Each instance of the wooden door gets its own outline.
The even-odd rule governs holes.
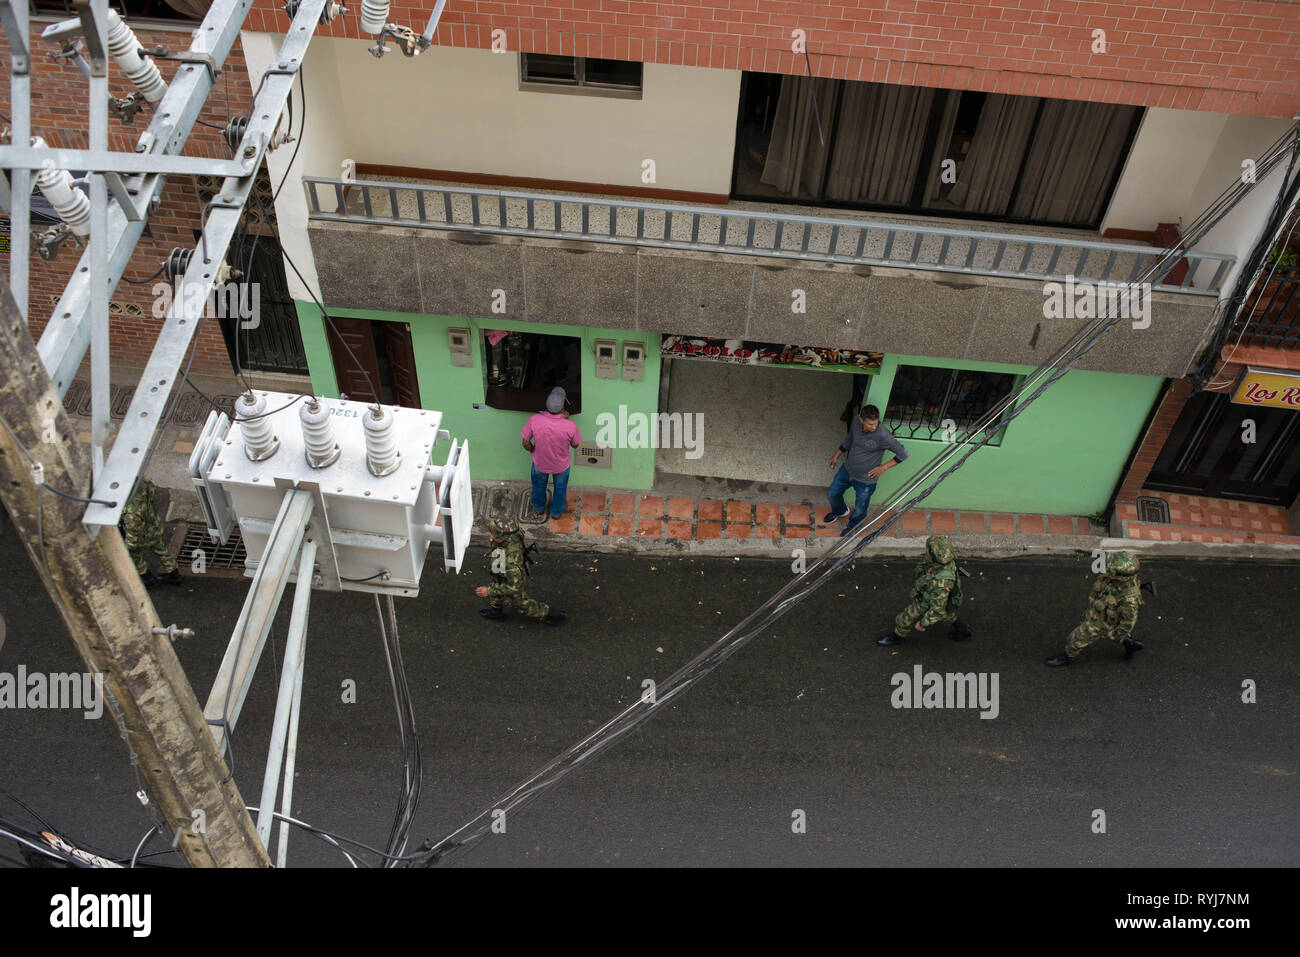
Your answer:
[[[399,322],[381,322],[391,378],[395,403],[410,408],[422,408],[420,398],[412,335],[408,324]]]
[[[378,402],[383,400],[377,390],[381,388],[381,375],[370,320],[349,317],[331,316],[325,323],[328,339],[340,392],[353,401]]]

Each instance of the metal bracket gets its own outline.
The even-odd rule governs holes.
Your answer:
[[[126,124],[133,124],[134,117],[147,102],[140,91],[136,91],[123,98],[109,97],[109,110],[120,120]]]
[[[37,252],[44,261],[54,261],[63,243],[70,241],[75,245],[78,250],[85,250],[85,245],[66,223],[60,223],[42,232],[33,234],[38,244]]]
[[[27,38],[19,27],[12,3],[8,0],[0,4],[0,22],[3,26],[11,51],[11,73],[16,76],[28,76],[30,68],[30,58],[27,42]],[[23,0],[14,0],[15,3]]]
[[[74,0],[82,30],[82,36],[86,46],[86,58],[88,62],[91,77],[107,77],[107,57],[105,49],[100,45],[100,33],[91,8],[90,0]]]
[[[203,65],[208,71],[211,82],[215,84],[221,72],[211,54],[186,51],[182,54],[172,54],[160,44],[155,46],[151,51],[142,47],[137,50],[138,54],[142,56],[149,56],[156,60],[170,60],[185,63],[194,63]]]
[[[14,145],[5,151],[0,167],[5,168],[40,170],[49,159],[57,169],[103,172],[113,171],[133,175],[163,174],[168,175],[205,175],[226,178],[243,178],[251,175],[249,159],[217,159],[169,154],[115,152],[110,150],[45,148]]]
[[[304,537],[315,539],[317,546],[316,557],[321,583],[319,587],[332,592],[341,592],[342,588],[333,539],[323,496],[319,483],[297,482],[290,479],[276,478],[276,487],[286,490],[307,491],[313,496],[314,504]],[[308,587],[313,586],[314,582],[305,582]]]
[[[104,172],[102,175],[110,191],[121,207],[128,221],[141,221],[145,216],[137,207],[133,197],[119,173],[115,172]]]

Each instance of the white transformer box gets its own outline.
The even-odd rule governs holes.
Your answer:
[[[246,576],[254,576],[287,493],[295,489],[309,491],[315,501],[308,533],[318,542],[314,586],[330,591],[347,590],[417,596],[428,546],[441,544],[445,570],[460,570],[474,524],[468,443],[456,443],[441,426],[441,412],[261,391],[243,394],[236,403],[236,429],[225,413],[210,413],[188,464],[212,540],[226,543],[237,521],[246,551]]]

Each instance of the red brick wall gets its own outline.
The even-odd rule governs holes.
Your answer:
[[[877,0],[856,3],[768,0],[707,0],[692,4],[621,0],[548,0],[536,4],[495,0],[449,0],[434,40],[455,47],[490,48],[494,29],[504,30],[508,50],[779,73],[805,73],[804,57],[791,52],[791,31],[806,31],[813,74],[837,78],[1288,118],[1300,110],[1300,4],[1235,0],[1138,0],[1130,3],[1077,0]],[[245,27],[282,34],[289,23],[279,0],[256,0]],[[395,0],[388,20],[423,32],[433,0]],[[321,29],[321,35],[359,37],[359,0],[345,18]],[[1106,31],[1107,53],[1092,54],[1093,29]]]
[[[1194,393],[1191,385],[1185,378],[1172,382],[1156,412],[1116,496],[1117,503],[1133,504],[1146,481],[1183,408]]]
[[[46,56],[59,48],[39,37],[48,22],[32,22],[32,132],[56,147],[85,150],[89,145],[85,125],[88,84],[74,65],[61,66]],[[149,221],[152,238],[143,236],[124,275],[141,280],[153,274],[174,247],[192,248],[201,220],[201,207],[191,177],[172,177],[164,188],[161,203]],[[119,306],[134,304],[144,312],[141,318],[118,314],[111,317],[111,354],[114,367],[143,368],[149,356],[162,321],[152,317],[152,284],[133,285],[121,281],[112,299]],[[53,262],[47,262],[33,252],[30,264],[29,321],[33,337],[38,339],[82,253],[66,242]],[[230,116],[246,111],[252,94],[240,48],[237,42],[200,118],[206,122],[223,127]],[[207,319],[199,327],[192,369],[197,372],[220,373],[230,371],[230,360],[216,320]],[[185,155],[230,158],[230,152],[218,130],[196,125],[186,145]],[[150,121],[148,107],[139,111],[132,126],[109,118],[110,149],[130,152]],[[191,32],[135,30],[146,49],[161,44],[172,51],[187,49]],[[120,98],[135,89],[115,68],[110,68],[110,91]],[[11,117],[9,84],[0,85],[0,110]],[[178,65],[173,61],[157,61],[165,80],[170,80]],[[8,46],[0,32],[0,54],[8,64]]]

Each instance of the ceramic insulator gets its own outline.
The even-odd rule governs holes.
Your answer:
[[[245,452],[250,460],[260,461],[273,455],[278,445],[269,416],[263,415],[266,411],[266,402],[264,397],[250,392],[240,396],[236,403],[236,412],[245,446]]]
[[[392,412],[376,406],[367,410],[362,420],[365,437],[367,464],[371,472],[377,476],[390,474],[398,466],[398,452],[392,432],[393,416]]]
[[[329,409],[314,398],[301,407],[299,415],[304,442],[306,460],[311,468],[323,468],[332,463],[338,458],[339,448],[335,440],[332,419]]]
[[[90,201],[86,194],[74,186],[69,172],[61,169],[42,168],[36,175],[36,185],[60,217],[77,236],[86,237],[90,232]],[[48,144],[40,137],[31,137],[32,148],[45,148]]]
[[[363,32],[374,35],[381,33],[387,24],[390,7],[390,0],[363,0],[361,18],[361,28]]]
[[[148,102],[155,106],[161,102],[167,88],[158,68],[152,59],[142,58],[138,52],[141,45],[130,27],[124,22],[116,11],[109,9],[108,14],[109,29],[107,41],[109,51],[114,57],[120,69],[143,94]]]

